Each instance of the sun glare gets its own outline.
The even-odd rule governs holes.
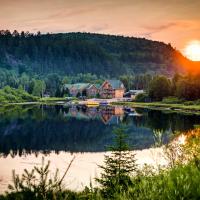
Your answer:
[[[186,57],[193,61],[200,61],[200,41],[191,41],[186,47],[184,50],[184,53]]]

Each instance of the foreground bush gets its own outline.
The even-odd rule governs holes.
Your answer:
[[[199,199],[200,197],[200,187],[199,183],[200,179],[200,171],[196,165],[191,162],[190,164],[177,166],[168,171],[160,171],[158,175],[155,174],[151,175],[145,175],[136,177],[137,183],[133,188],[130,188],[129,195],[128,193],[127,199],[135,199],[142,200],[149,199],[147,200],[154,199],[172,200],[179,199]]]

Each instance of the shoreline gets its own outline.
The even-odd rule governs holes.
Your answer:
[[[159,110],[169,112],[181,113],[186,114],[193,114],[200,115],[200,105],[193,105],[175,104],[168,104],[160,102],[143,103],[135,102],[118,102],[116,103],[112,103],[112,105],[131,106],[129,107],[138,108],[144,108],[154,110]]]
[[[4,106],[15,105],[33,105],[40,104],[38,105],[43,104],[63,104],[67,102],[66,99],[62,98],[56,98],[58,99],[53,98],[51,99],[41,99],[37,101],[27,102],[12,102],[0,103],[0,106]]]
[[[124,106],[128,106],[134,108],[141,108],[153,110],[158,110],[172,113],[173,111],[174,113],[191,114],[200,115],[200,105],[190,105],[178,104],[174,104],[158,102],[145,103],[141,102],[130,102],[121,101],[117,102],[110,102],[110,106],[118,106],[116,105]],[[63,99],[48,99],[44,100],[41,100],[33,102],[19,102],[13,103],[15,102],[7,103],[0,103],[0,107],[4,106],[17,105],[40,105],[44,104],[49,105],[63,105],[68,102],[67,101]],[[78,100],[78,102],[81,102],[81,100]]]

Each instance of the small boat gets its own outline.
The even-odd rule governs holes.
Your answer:
[[[127,112],[134,112],[134,109],[129,107],[124,107],[124,111]]]
[[[106,106],[110,104],[109,103],[105,101],[98,103],[102,106]]]
[[[138,117],[143,116],[141,114],[134,112],[132,112],[128,114],[128,116],[132,116],[133,117],[137,116]]]
[[[99,106],[99,103],[94,101],[87,101],[85,104],[86,106],[91,107],[95,107]]]

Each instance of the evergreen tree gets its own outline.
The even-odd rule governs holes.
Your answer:
[[[135,154],[131,152],[129,147],[127,143],[127,136],[125,133],[125,128],[123,127],[119,127],[121,128],[117,128],[113,131],[115,135],[114,144],[108,149],[111,151],[111,155],[105,155],[104,161],[104,165],[99,167],[104,171],[101,173],[101,177],[96,179],[98,183],[102,186],[102,190],[104,195],[112,196],[113,198],[114,194],[119,193],[123,191],[126,191],[128,188],[132,183],[130,176],[136,169]]]

